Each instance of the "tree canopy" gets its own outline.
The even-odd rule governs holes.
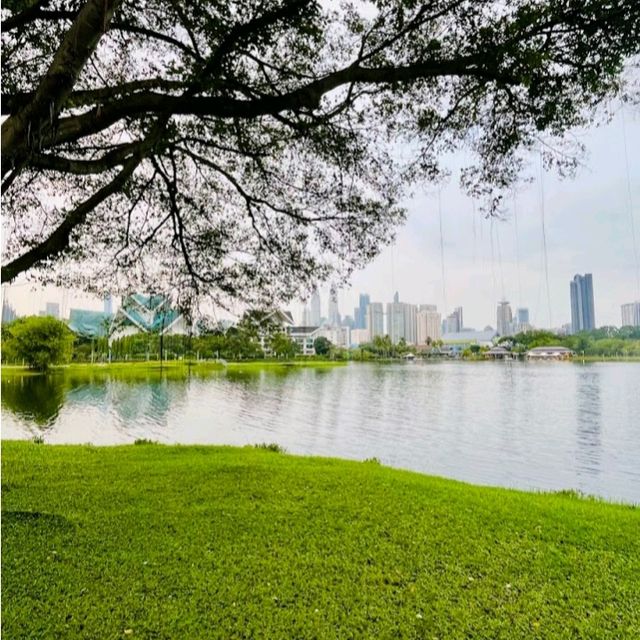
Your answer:
[[[30,368],[44,371],[52,365],[65,363],[70,360],[74,341],[74,336],[64,322],[49,316],[31,316],[18,319],[3,327],[2,346],[3,361],[17,362],[24,361]]]
[[[527,151],[542,144],[548,164],[570,171],[576,158],[559,142],[570,128],[592,121],[596,108],[622,91],[621,76],[625,63],[640,51],[640,3],[633,0],[513,0],[507,3],[471,0],[380,0],[334,4],[303,0],[177,2],[172,0],[7,0],[2,7],[2,188],[7,244],[2,272],[3,283],[31,270],[46,282],[81,284],[85,289],[165,286],[208,294],[219,302],[234,298],[261,305],[307,293],[318,281],[343,278],[375,256],[405,217],[401,201],[409,185],[438,179],[443,155],[453,150],[468,149],[470,161],[459,177],[471,196],[485,198],[490,211],[498,205],[500,192],[517,178]]]

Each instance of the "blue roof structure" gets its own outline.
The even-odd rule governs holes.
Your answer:
[[[160,295],[147,296],[140,294],[132,294],[124,299],[120,308],[114,317],[112,332],[124,327],[133,326],[142,332],[149,333],[162,333],[174,324],[182,315],[179,309],[172,308],[168,299]]]
[[[82,337],[89,338],[97,338],[106,336],[112,319],[112,315],[102,311],[98,311],[79,309],[70,309],[70,316],[68,326],[72,332]]]

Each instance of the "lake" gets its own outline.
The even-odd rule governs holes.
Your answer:
[[[542,490],[572,489],[618,501],[640,503],[640,363],[620,363],[422,362],[378,365],[353,363],[343,367],[229,370],[204,376],[176,377],[151,373],[131,377],[122,373],[58,373],[47,376],[4,376],[2,380],[2,438],[44,437],[47,443],[92,443],[98,445],[129,443],[141,437],[167,443],[234,444],[277,443],[292,453],[361,459],[377,458],[384,464],[481,484]]]

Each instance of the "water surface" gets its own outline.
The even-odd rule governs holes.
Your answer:
[[[477,363],[439,362],[382,365],[358,364],[333,368],[294,368],[220,372],[207,377],[168,377],[150,373],[145,375],[68,373],[45,376],[4,376],[2,382],[2,438],[26,438],[41,434],[48,443],[116,444],[146,438],[168,443],[206,443],[242,445],[274,441],[293,453],[325,455],[357,459],[378,458],[385,464],[482,484],[545,490],[572,489],[616,500],[640,502],[640,363]]]

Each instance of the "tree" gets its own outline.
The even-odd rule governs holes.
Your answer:
[[[30,368],[45,371],[52,365],[68,362],[71,356],[74,338],[73,334],[64,323],[50,316],[40,317],[33,316],[18,319],[5,327],[3,331],[3,357],[10,361],[19,362],[24,360]]]
[[[291,358],[297,354],[300,349],[298,343],[283,332],[278,332],[271,335],[269,339],[269,346],[273,353],[278,357]]]
[[[557,142],[569,128],[591,122],[595,108],[622,93],[621,73],[626,60],[640,52],[640,4],[635,0],[514,0],[508,3],[465,0],[378,0],[370,4],[346,2],[330,8],[316,0],[278,0],[180,3],[166,0],[6,0],[2,16],[2,188],[8,244],[1,282],[34,269],[41,279],[102,290],[107,284],[149,289],[169,281],[179,291],[206,293],[222,303],[232,297],[260,304],[304,294],[320,281],[346,276],[376,255],[406,216],[399,204],[407,186],[418,181],[435,181],[441,174],[439,158],[450,150],[467,148],[476,160],[461,172],[462,184],[472,196],[485,196],[489,212],[499,207],[500,191],[516,180],[528,151],[542,145],[546,162],[566,172],[576,166],[572,150]],[[406,162],[393,150],[402,143],[414,153]]]
[[[314,349],[316,354],[322,356],[327,356],[331,350],[332,344],[325,336],[319,336],[314,341]]]

